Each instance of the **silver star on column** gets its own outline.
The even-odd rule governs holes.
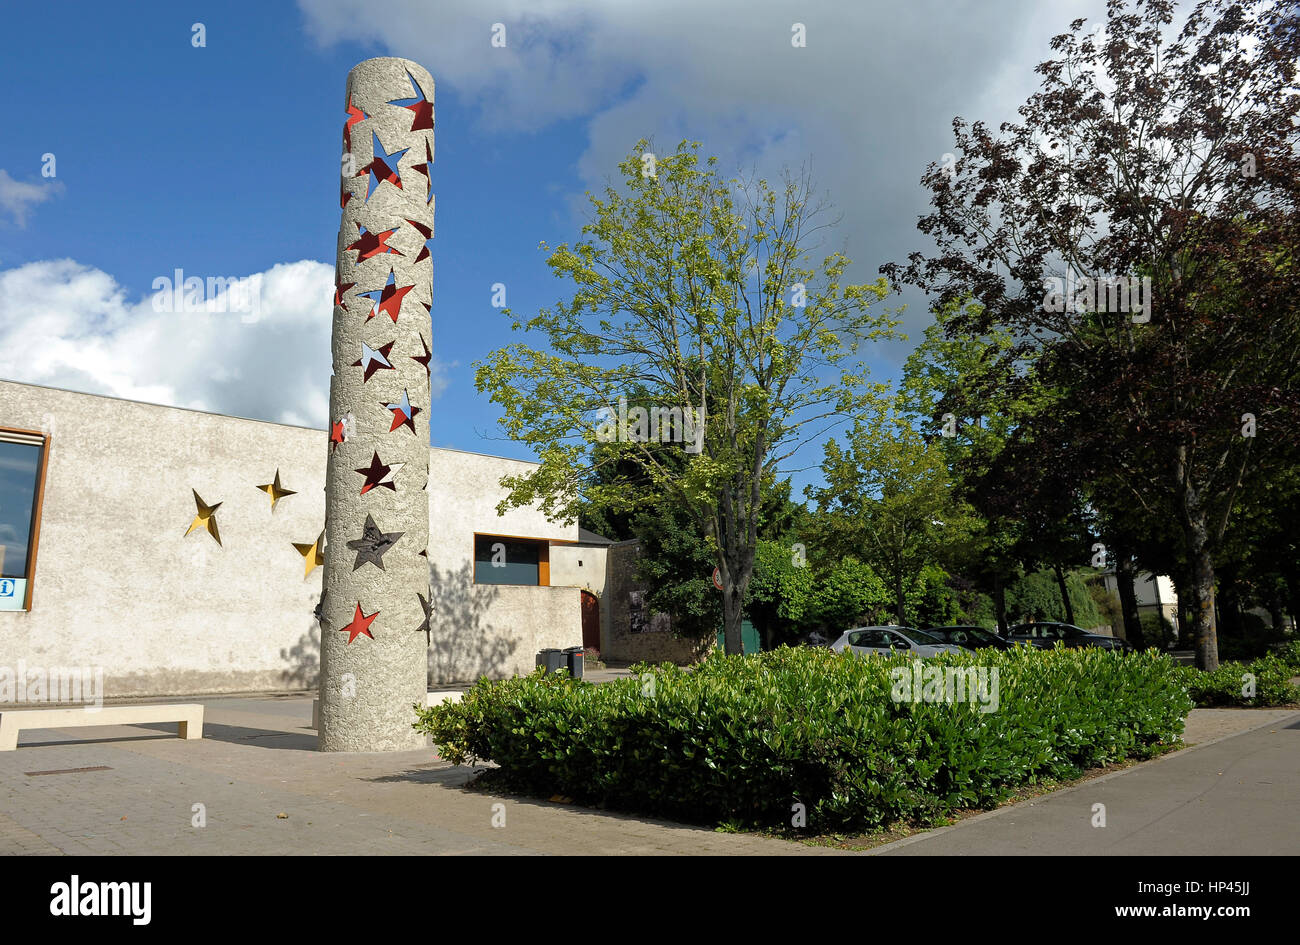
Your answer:
[[[367,514],[362,537],[346,543],[349,548],[358,552],[353,570],[359,569],[364,563],[369,562],[384,570],[382,557],[402,536],[404,532],[383,533],[374,521],[372,515]]]

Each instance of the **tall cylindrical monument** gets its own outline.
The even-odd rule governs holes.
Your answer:
[[[376,58],[359,63],[348,76],[341,162],[341,224],[338,237],[333,316],[326,517],[320,692],[319,747],[325,751],[384,751],[420,747],[425,739],[412,729],[414,703],[423,704],[426,692],[429,571],[427,552],[432,264],[429,246],[435,220],[432,182],[434,82],[426,69],[401,58]]]

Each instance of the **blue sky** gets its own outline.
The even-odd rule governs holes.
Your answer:
[[[512,338],[505,317],[489,305],[492,283],[506,283],[510,308],[528,315],[565,294],[537,247],[577,239],[583,190],[599,188],[642,134],[670,144],[695,137],[731,171],[752,166],[769,175],[806,160],[845,219],[836,236],[855,263],[851,278],[873,280],[880,264],[922,247],[914,222],[926,205],[917,178],[949,145],[952,116],[1006,120],[1033,87],[1032,68],[1072,17],[1098,13],[1095,1],[882,4],[821,2],[615,3],[506,0],[484,14],[479,3],[312,2],[13,5],[6,13],[6,33],[30,39],[9,44],[0,66],[6,132],[0,139],[0,377],[325,428],[332,269],[338,223],[338,159],[345,77],[354,63],[374,55],[408,55],[431,70],[436,87],[434,344],[440,390],[431,416],[433,444],[528,459],[522,448],[496,438],[496,409],[473,389],[472,362]],[[178,268],[199,277],[273,274],[267,312],[256,325],[232,316],[160,315],[147,310],[153,280]],[[867,355],[877,378],[893,378],[908,346],[891,344]],[[914,339],[925,322],[923,299],[914,297],[906,323]],[[792,50],[789,31],[794,21],[806,22],[808,46]],[[488,45],[492,22],[507,24],[508,49]],[[206,46],[192,46],[192,24],[204,24]],[[55,155],[56,177],[40,175],[45,154]]]

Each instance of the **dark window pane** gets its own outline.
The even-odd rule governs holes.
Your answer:
[[[539,585],[539,542],[523,542],[489,536],[477,536],[475,551],[475,582],[481,584]]]
[[[0,442],[0,577],[27,578],[28,550],[34,513],[36,489],[41,452],[41,446],[8,442]]]

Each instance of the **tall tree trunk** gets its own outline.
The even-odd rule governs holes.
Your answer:
[[[1200,506],[1196,492],[1188,486],[1184,493],[1184,509],[1186,538],[1192,569],[1192,622],[1191,630],[1196,656],[1196,666],[1205,671],[1216,671],[1219,666],[1217,631],[1215,612],[1215,572],[1211,553],[1209,530],[1204,511]]]
[[[896,624],[901,626],[906,625],[904,584],[902,572],[900,568],[895,575],[896,613]]]
[[[1114,549],[1115,555],[1115,570],[1118,594],[1121,605],[1123,628],[1123,635],[1128,642],[1138,649],[1145,649],[1147,645],[1142,628],[1136,600],[1134,584],[1134,569],[1133,562],[1126,549],[1121,546],[1116,545]]]
[[[1274,583],[1267,600],[1267,608],[1274,633],[1280,633],[1284,627],[1283,601],[1280,583]]]
[[[1285,602],[1294,628],[1300,628],[1300,565],[1296,565],[1294,558],[1284,572],[1284,578],[1286,587]]]
[[[1002,573],[998,572],[994,577],[994,603],[999,635],[1007,636],[1008,628],[1006,616],[1005,587]]]
[[[724,648],[727,655],[743,655],[743,639],[742,630],[743,608],[742,596],[734,581],[724,579]]]
[[[1064,571],[1063,567],[1059,563],[1053,565],[1053,570],[1055,574],[1066,618],[1066,623],[1073,625],[1075,624],[1075,616],[1072,604],[1069,595]]]
[[[1217,588],[1216,595],[1216,627],[1218,635],[1241,639],[1244,635],[1244,628],[1241,596],[1235,569],[1229,567],[1217,571],[1215,576]]]
[[[729,655],[739,655],[744,653],[742,626],[744,614],[744,604],[752,577],[756,550],[752,544],[746,545],[736,534],[738,529],[731,528],[728,532],[723,545],[726,550],[719,564],[723,587],[724,633],[724,650]]]
[[[1191,615],[1194,609],[1194,598],[1192,592],[1192,572],[1190,568],[1184,568],[1177,580],[1175,590],[1177,601],[1177,616],[1176,627],[1178,631],[1178,645],[1180,649],[1194,649]]]

